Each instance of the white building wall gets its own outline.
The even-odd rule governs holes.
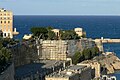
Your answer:
[[[10,37],[8,38],[13,38],[13,36],[12,32],[8,31],[3,31],[3,38]]]

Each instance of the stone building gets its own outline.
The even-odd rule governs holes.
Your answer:
[[[42,43],[42,53],[40,57],[40,59],[45,59],[58,60],[66,60],[67,56],[67,42],[66,41],[58,40],[44,40]]]
[[[71,66],[62,71],[60,71],[57,73],[53,73],[45,77],[46,80],[91,80],[91,68],[86,66],[80,65],[73,65],[75,66]]]
[[[60,30],[58,29],[52,29],[52,30],[56,35],[59,39],[60,36]]]
[[[13,12],[8,10],[3,9],[5,8],[0,8],[0,30],[2,30],[3,34],[3,38],[9,37],[7,38],[13,38],[13,34],[18,34],[18,32],[16,32],[16,27],[13,32]]]
[[[75,34],[78,34],[78,36],[82,36],[83,34],[83,29],[81,28],[76,28],[73,30],[77,33]]]
[[[73,55],[74,52],[75,54],[76,48],[76,41],[74,40],[45,40],[41,42],[41,51],[40,49],[41,53],[40,56],[39,54],[40,59],[44,59],[57,60],[66,60],[68,56],[69,55]]]

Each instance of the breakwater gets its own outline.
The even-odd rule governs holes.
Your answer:
[[[93,40],[96,42],[100,41],[98,42],[107,43],[120,43],[120,39],[108,39],[110,38],[106,39],[108,38],[104,39],[100,38],[102,39],[97,39]]]

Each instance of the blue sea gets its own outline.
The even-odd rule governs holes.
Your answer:
[[[20,34],[19,35],[14,37],[15,38],[22,39],[22,38],[24,34],[28,34],[31,33],[30,30],[31,27],[44,27],[51,26],[55,28],[69,30],[69,29],[73,29],[77,27],[81,27],[82,28],[86,31],[87,35],[87,37],[92,38],[98,38],[102,37],[107,38],[120,38],[120,16],[14,16],[14,27],[18,29],[16,30],[20,32]],[[119,58],[120,58],[120,44],[104,44],[104,47],[105,51],[114,51]],[[118,72],[114,74],[117,78],[117,80],[120,80],[120,72]]]

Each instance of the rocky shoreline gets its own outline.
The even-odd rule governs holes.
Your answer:
[[[120,70],[120,59],[112,52],[105,52],[107,53],[103,53],[100,55],[95,57],[91,60],[87,60],[82,62],[83,63],[88,63],[88,64],[97,62],[102,66],[100,67],[106,68],[106,72],[105,70],[106,74],[112,74],[119,70]]]

